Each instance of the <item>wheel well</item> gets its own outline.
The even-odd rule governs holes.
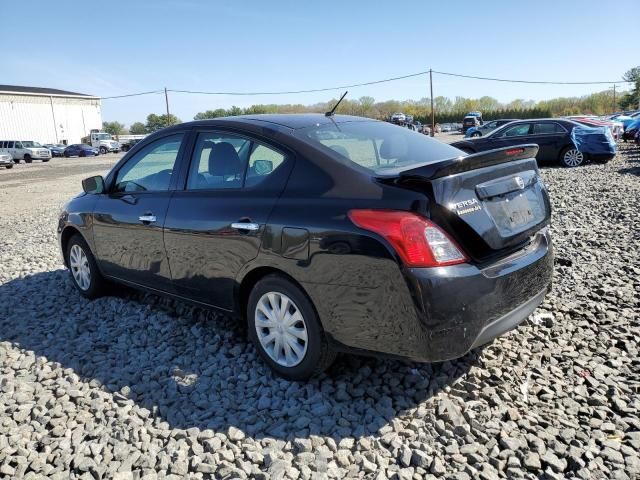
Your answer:
[[[78,234],[82,236],[77,228],[70,226],[66,226],[61,235],[61,245],[63,257],[64,264],[68,267],[67,250],[67,246],[68,242],[73,235]]]
[[[240,314],[242,319],[246,319],[246,310],[250,293],[254,286],[264,277],[271,274],[277,274],[283,276],[299,288],[307,297],[314,308],[316,308],[308,294],[301,284],[292,277],[283,271],[272,267],[258,267],[247,274],[243,279],[238,289],[237,302],[238,309],[237,310]]]

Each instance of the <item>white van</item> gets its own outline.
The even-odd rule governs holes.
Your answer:
[[[20,160],[24,160],[26,163],[30,163],[35,159],[41,160],[44,162],[48,162],[51,158],[51,152],[37,142],[31,141],[22,141],[13,140],[9,141],[0,141],[0,153],[8,153],[12,156],[15,163],[19,163]]]

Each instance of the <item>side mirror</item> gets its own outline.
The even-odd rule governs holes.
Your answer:
[[[268,160],[256,160],[254,163],[254,170],[256,174],[261,176],[269,174],[273,169],[273,162]]]
[[[82,186],[85,193],[90,194],[101,194],[104,192],[105,188],[104,180],[102,176],[94,176],[82,180]]]

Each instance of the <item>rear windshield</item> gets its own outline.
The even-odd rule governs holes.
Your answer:
[[[356,164],[374,171],[383,170],[389,168],[408,167],[419,164],[433,163],[446,159],[454,158],[464,154],[461,151],[449,145],[440,142],[420,133],[385,122],[371,121],[356,122],[334,123],[313,126],[298,130],[297,134],[323,149],[327,148]]]

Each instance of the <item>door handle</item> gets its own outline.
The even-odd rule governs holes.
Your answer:
[[[231,224],[231,228],[239,230],[254,231],[255,231],[259,230],[260,226],[260,225],[256,223],[246,222],[235,222]]]
[[[151,214],[147,214],[139,216],[139,220],[144,223],[152,223],[156,222],[156,216]]]

